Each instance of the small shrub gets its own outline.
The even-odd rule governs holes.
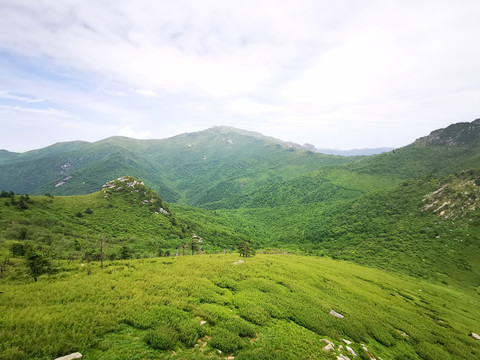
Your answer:
[[[389,330],[382,328],[377,329],[373,330],[372,334],[371,334],[374,339],[383,345],[389,347],[394,345],[395,344],[395,340],[392,335],[387,331]]]
[[[27,240],[30,236],[30,232],[28,228],[24,226],[20,226],[20,227],[13,228],[12,230],[7,232],[8,236],[18,240]]]
[[[395,356],[395,360],[415,360],[416,358],[416,356],[408,353],[403,353]]]
[[[1,351],[1,355],[0,358],[4,360],[20,360],[27,359],[27,355],[20,349],[17,347],[12,347]]]
[[[215,282],[215,285],[221,288],[230,289],[228,290],[234,291],[238,290],[238,282],[233,279],[229,277],[225,276],[223,276]]]
[[[434,345],[430,343],[421,343],[416,346],[416,351],[418,355],[421,359],[428,360],[443,360],[450,359],[450,358],[449,354],[445,352],[442,348],[442,347]]]
[[[239,309],[239,313],[241,317],[253,323],[262,326],[264,325],[268,322],[269,318],[268,312],[259,306],[255,305],[250,305],[248,306],[244,306]]]
[[[13,243],[10,248],[11,251],[13,256],[16,257],[20,257],[25,255],[27,251],[27,247],[25,244],[19,243]]]
[[[145,342],[151,347],[158,350],[170,350],[174,349],[176,344],[178,340],[178,336],[175,330],[169,326],[161,326],[153,330],[149,331],[145,337]]]
[[[254,326],[249,323],[245,320],[241,318],[231,318],[224,322],[219,325],[219,326],[224,328],[242,337],[248,337],[252,338],[256,337],[256,332]]]
[[[212,335],[212,338],[210,342],[210,346],[216,349],[218,349],[227,354],[233,353],[239,349],[243,346],[243,342],[241,338],[237,335],[226,329],[220,327],[215,329]]]
[[[247,351],[244,351],[236,357],[236,360],[284,360],[289,359],[287,360],[291,360],[294,358],[290,354],[286,354],[279,351],[275,349],[270,347],[264,348],[259,348]]]
[[[194,347],[198,340],[203,334],[202,328],[200,329],[200,325],[189,322],[184,322],[177,325],[177,329],[179,334],[179,340],[187,347]],[[200,330],[200,334],[199,331]]]

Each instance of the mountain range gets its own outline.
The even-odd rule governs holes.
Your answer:
[[[436,130],[405,147],[370,156],[344,156],[321,154],[313,147],[294,144],[240,129],[218,127],[161,140],[136,140],[118,136],[93,143],[77,141],[61,143],[25,153],[0,152],[0,306],[5,314],[0,320],[0,359],[49,359],[80,351],[86,358],[99,359],[332,359],[466,359],[479,358],[480,230],[480,119]],[[236,254],[249,255],[257,249],[257,257],[240,257]]]
[[[405,147],[387,152],[378,156],[360,157],[336,156],[314,153],[316,149],[286,142],[259,134],[229,127],[216,127],[200,132],[184,134],[161,140],[138,140],[122,137],[114,137],[93,143],[79,141],[58,143],[48,147],[23,153],[12,153],[5,150],[0,151],[0,189],[11,190],[18,193],[41,194],[46,193],[68,195],[86,194],[98,190],[106,181],[127,174],[143,179],[168,200],[174,202],[185,200],[192,206],[223,199],[222,192],[227,192],[228,196],[245,192],[263,185],[291,179],[329,165],[353,164],[344,168],[358,172],[407,178],[428,174],[446,173],[474,166],[477,161],[479,119],[470,123],[454,124],[445,129],[437,130]]]
[[[258,247],[284,247],[315,254],[322,254],[367,265],[440,279],[445,277],[480,286],[480,267],[475,257],[480,246],[476,189],[480,157],[480,119],[469,123],[459,123],[437,130],[407,146],[377,155],[348,157],[322,154],[257,133],[226,127],[218,127],[161,140],[138,140],[122,137],[114,137],[93,143],[76,141],[56,144],[42,149],[19,154],[0,151],[0,189],[33,195],[82,195],[99,191],[107,181],[127,175],[140,179],[156,192],[180,214],[190,207],[190,216],[202,208],[228,220],[228,227],[236,233],[234,237],[248,239]],[[448,188],[450,196],[441,205],[439,200],[429,207],[424,206],[425,199],[431,199]],[[438,215],[444,210],[457,214],[449,219]]]

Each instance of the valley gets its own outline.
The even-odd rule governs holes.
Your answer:
[[[87,359],[467,359],[480,358],[480,342],[470,335],[480,333],[480,121],[441,128],[405,147],[377,155],[365,156],[324,155],[260,134],[227,127],[218,127],[161,140],[138,140],[116,137],[93,143],[71,141],[24,153],[0,152],[0,260],[3,266],[0,281],[0,359],[50,359],[78,351]],[[247,243],[258,254],[241,258],[238,251]],[[345,317],[341,318],[330,315],[331,309]]]

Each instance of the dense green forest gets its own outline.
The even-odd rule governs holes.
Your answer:
[[[86,359],[219,359],[333,359],[358,358],[409,359],[472,359],[480,356],[480,342],[469,334],[478,332],[480,292],[480,124],[478,120],[438,130],[408,146],[383,154],[364,157],[326,156],[255,133],[223,127],[161,140],[107,139],[96,143],[68,142],[21,154],[0,151],[0,309],[4,315],[0,320],[0,359],[49,359],[80,350]],[[330,315],[331,310],[342,314],[343,318]]]

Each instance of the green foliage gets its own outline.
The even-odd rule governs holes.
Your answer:
[[[126,246],[122,246],[121,248],[120,255],[120,259],[121,259],[125,260],[130,258],[131,257],[131,253],[129,248]]]
[[[212,335],[212,338],[209,344],[212,348],[218,349],[227,354],[234,353],[243,346],[243,342],[240,336],[224,328],[219,327],[215,329]]]
[[[328,358],[337,354],[324,355],[322,339],[327,338],[335,343],[335,350],[346,339],[353,341],[352,348],[361,356],[363,343],[376,358],[427,358],[436,353],[439,358],[472,359],[480,357],[480,344],[467,334],[476,331],[479,308],[475,306],[478,294],[463,288],[432,284],[426,281],[325,258],[258,254],[241,264],[233,265],[238,256],[233,254],[174,257],[165,262],[164,258],[105,262],[103,271],[97,263],[83,264],[77,261],[62,261],[57,264],[59,272],[48,277],[39,277],[38,283],[29,282],[9,270],[6,278],[2,278],[0,353],[31,359],[53,358],[78,350],[87,358],[116,359],[169,358],[174,350],[177,358],[188,359],[219,358],[216,349],[243,359],[263,358],[304,359]],[[328,314],[332,308],[344,315],[342,320]],[[23,267],[21,260],[15,267],[19,270]],[[229,287],[218,286],[229,283]]]
[[[238,246],[238,250],[240,254],[240,256],[246,257],[253,256],[256,254],[255,250],[251,248],[250,243],[245,241],[242,241]]]
[[[255,328],[248,322],[241,318],[229,318],[225,321],[218,325],[237,335],[243,337],[255,338],[257,334]]]
[[[42,254],[37,252],[31,251],[26,254],[26,259],[27,265],[29,269],[30,274],[34,279],[36,283],[40,275],[51,273],[53,271],[49,260],[45,258]]]
[[[243,318],[255,324],[263,326],[268,322],[269,318],[268,312],[263,308],[252,303],[245,306],[241,306],[239,309],[239,315]]]
[[[178,336],[176,332],[172,327],[168,326],[160,326],[154,330],[150,330],[145,337],[145,342],[150,346],[155,349],[160,350],[169,350],[174,349],[176,344],[178,340]]]
[[[27,245],[20,243],[12,243],[10,247],[11,253],[12,251],[12,256],[17,257],[21,257],[25,256],[29,248]]]
[[[348,158],[325,156],[304,151],[272,139],[234,129],[218,128],[159,141],[140,141],[116,137],[92,144],[80,143],[58,144],[42,150],[2,158],[0,166],[0,187],[22,192],[66,194],[91,192],[113,178],[102,191],[82,196],[40,196],[16,195],[11,191],[0,192],[0,254],[2,261],[0,353],[2,358],[47,359],[80,349],[86,357],[108,359],[180,358],[185,359],[218,358],[220,354],[234,354],[239,359],[302,359],[335,358],[340,353],[324,353],[321,338],[328,338],[338,346],[347,337],[360,358],[368,358],[363,346],[378,358],[405,359],[467,359],[480,357],[480,345],[466,334],[477,331],[480,264],[477,257],[480,252],[480,160],[478,142],[479,123],[453,125],[394,152],[366,158]],[[240,263],[229,252],[237,248],[242,256],[255,255],[254,246],[259,254]],[[132,177],[117,178],[125,173],[141,176],[153,189]],[[346,316],[342,320],[328,315],[332,308]],[[102,270],[97,262],[101,259],[125,259],[106,263]],[[155,191],[161,191],[162,197],[178,204],[167,204]],[[295,256],[291,253],[315,255],[319,258]],[[175,254],[191,256],[151,259]],[[28,273],[42,285],[28,281]],[[60,273],[53,274],[53,262]],[[10,178],[19,182],[12,187]],[[33,179],[22,174],[36,174]]]
[[[179,244],[190,245],[188,254],[194,253],[201,249],[208,252],[235,248],[235,244],[245,237],[241,232],[232,231],[229,218],[218,216],[209,211],[175,206],[166,203],[152,190],[138,183],[135,188],[124,186],[125,182],[117,181],[117,190],[109,189],[85,196],[63,197],[52,198],[44,196],[29,197],[29,208],[21,211],[15,206],[6,206],[0,203],[0,249],[10,250],[10,245],[3,241],[17,240],[54,258],[63,258],[93,260],[99,260],[99,238],[103,237],[107,239],[103,251],[105,259],[149,257],[157,256],[160,249],[164,255],[176,254]],[[204,241],[200,244],[187,244],[194,234],[200,235]],[[171,221],[174,215],[177,220],[174,225]],[[160,207],[169,213],[159,212]],[[134,179],[126,178],[128,182]]]

